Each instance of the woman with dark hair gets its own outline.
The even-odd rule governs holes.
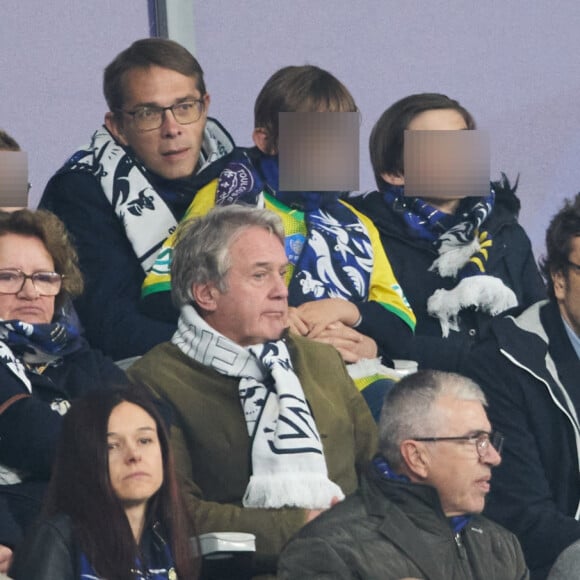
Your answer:
[[[378,190],[361,196],[349,197],[349,203],[372,219],[379,232],[394,272],[417,318],[415,337],[405,358],[417,359],[420,367],[456,371],[460,361],[476,342],[492,318],[511,308],[523,308],[545,297],[544,286],[536,265],[528,237],[518,222],[520,202],[505,175],[500,181],[489,184],[488,177],[479,177],[479,186],[474,188],[466,176],[481,170],[476,147],[470,154],[469,143],[479,143],[464,132],[477,128],[472,115],[455,100],[439,93],[422,93],[408,96],[396,102],[383,113],[373,128],[370,139],[370,154]],[[421,186],[415,196],[405,194],[406,181],[411,181],[410,171],[405,175],[404,152],[413,152],[411,145],[405,149],[405,132],[421,131],[422,144],[433,142],[433,158],[426,159],[415,152],[418,169],[416,177]],[[434,169],[429,175],[425,168],[429,161]],[[428,131],[438,132],[429,137]]]
[[[90,347],[82,336],[80,327],[69,299],[82,291],[83,283],[74,249],[60,220],[49,212],[24,210],[9,213],[0,211],[0,442],[0,544],[13,548],[20,541],[23,529],[37,517],[50,473],[56,441],[62,420],[73,400],[94,389],[102,390],[108,384],[126,384],[125,375],[112,362]],[[4,570],[4,559],[0,565],[0,572]]]
[[[108,580],[169,579],[196,579],[198,574],[188,535],[188,526],[175,473],[173,457],[166,428],[156,406],[142,388],[132,387],[125,390],[111,390],[104,393],[93,393],[76,402],[64,420],[53,473],[46,499],[44,516],[17,551],[11,574],[16,580],[71,580],[104,578]]]

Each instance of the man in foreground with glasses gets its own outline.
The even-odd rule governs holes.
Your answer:
[[[488,338],[472,353],[463,371],[479,383],[488,397],[492,422],[506,434],[505,458],[494,479],[495,484],[485,513],[515,533],[521,543],[534,580],[545,579],[556,558],[567,546],[580,539],[580,423],[580,359],[580,194],[572,201],[568,201],[552,220],[546,234],[546,256],[541,264],[548,286],[549,300],[536,303],[517,316],[499,319],[492,324]]]
[[[104,92],[109,109],[105,116],[105,125],[94,134],[90,144],[75,153],[48,183],[40,205],[60,216],[75,240],[86,284],[86,294],[75,303],[90,343],[118,360],[142,354],[156,344],[169,339],[175,330],[177,314],[157,312],[155,317],[144,315],[139,308],[141,286],[146,274],[152,266],[163,243],[179,222],[199,189],[211,182],[220,172],[233,146],[231,138],[218,122],[207,117],[210,99],[205,87],[202,69],[194,57],[184,48],[173,41],[151,38],[137,41],[118,55],[104,71]]]
[[[280,559],[279,579],[332,578],[336,580],[362,578],[366,580],[398,579],[409,576],[441,580],[454,578],[488,580],[526,579],[528,574],[521,549],[515,536],[480,515],[490,488],[491,469],[499,464],[503,436],[492,431],[484,409],[485,397],[479,387],[470,380],[459,375],[437,371],[422,371],[403,378],[386,396],[379,426],[379,454],[373,460],[356,493],[320,516],[301,531],[287,546]]]

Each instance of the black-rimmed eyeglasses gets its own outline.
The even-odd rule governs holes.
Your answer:
[[[18,269],[0,269],[0,294],[18,294],[24,287],[27,280],[30,279],[35,289],[40,295],[51,296],[56,296],[61,290],[63,275],[55,272],[47,271],[40,271],[30,274],[26,274]]]
[[[136,107],[133,111],[120,111],[125,114],[131,116],[137,130],[145,132],[157,129],[162,126],[165,112],[170,110],[178,124],[185,125],[193,123],[200,119],[205,107],[205,102],[201,99],[191,99],[166,107],[161,107],[150,105]]]
[[[475,443],[477,452],[480,458],[485,458],[491,445],[500,455],[502,450],[504,441],[504,436],[497,431],[487,432],[481,431],[465,436],[441,437],[411,437],[410,439],[417,441],[430,442],[448,441],[453,442],[471,442]]]

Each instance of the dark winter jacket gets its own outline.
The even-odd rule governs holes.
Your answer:
[[[129,240],[122,222],[105,196],[98,177],[89,171],[71,170],[65,165],[47,184],[39,206],[54,213],[63,221],[75,244],[85,284],[85,292],[75,302],[75,307],[91,345],[117,360],[144,354],[154,346],[171,338],[176,329],[178,312],[174,312],[174,320],[168,322],[152,318],[140,311],[141,289],[145,274]],[[222,160],[217,160],[200,173],[188,179],[167,180],[149,172],[146,177],[179,222],[199,189],[217,176],[222,169]]]
[[[13,564],[10,570],[10,576],[15,580],[79,580],[81,571],[81,552],[75,540],[70,518],[66,515],[60,514],[47,520],[41,521],[33,527],[24,542],[17,550]],[[139,547],[144,561],[149,562],[154,568],[157,563],[166,562],[165,545],[165,540],[150,529],[146,529]]]
[[[349,198],[349,203],[372,219],[380,233],[382,242],[391,263],[394,272],[417,318],[413,348],[405,358],[418,360],[420,367],[456,371],[461,359],[479,339],[480,335],[491,319],[491,315],[471,309],[461,311],[459,318],[460,332],[451,331],[449,338],[442,337],[439,321],[427,313],[427,301],[436,289],[451,289],[458,283],[453,277],[444,278],[428,269],[439,255],[431,241],[410,238],[403,222],[393,209],[386,205],[380,192],[373,192],[360,197]],[[529,239],[517,220],[519,201],[507,183],[493,185],[497,195],[495,206],[484,226],[493,239],[493,248],[486,269],[487,273],[500,279],[515,292],[519,307],[524,308],[545,297],[544,285],[535,262]]]
[[[0,464],[19,470],[25,475],[25,479],[49,480],[52,461],[63,416],[59,412],[64,402],[73,400],[92,390],[109,386],[127,384],[126,376],[111,360],[85,344],[81,349],[67,356],[56,366],[48,366],[41,375],[27,370],[27,376],[32,386],[31,394],[24,385],[4,364],[0,365]]]
[[[54,455],[64,413],[71,401],[92,390],[127,383],[126,375],[110,360],[84,343],[83,347],[78,351],[66,356],[58,365],[48,367],[40,374],[27,370],[27,377],[31,383],[32,394],[26,387],[4,364],[0,364],[0,446],[1,482],[5,484],[4,473],[16,472],[22,482],[0,485],[0,543],[13,547],[21,541],[23,532],[38,515],[49,478]]]
[[[520,540],[534,580],[545,579],[549,569],[561,551],[580,537],[580,488],[579,484],[580,458],[580,391],[578,385],[580,362],[568,338],[556,302],[548,301],[534,304],[517,318],[498,319],[490,326],[489,338],[473,351],[461,372],[476,380],[485,391],[489,405],[488,412],[491,424],[505,435],[502,463],[495,471],[485,513],[515,533]]]
[[[305,527],[287,545],[280,558],[278,576],[279,580],[356,580],[397,580],[408,577],[430,580],[518,580],[529,578],[521,549],[514,535],[483,517],[474,515],[461,532],[455,534],[441,508],[436,490],[429,486],[382,479],[374,472],[369,471],[362,481],[359,490]]]

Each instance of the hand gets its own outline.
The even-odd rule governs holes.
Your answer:
[[[346,300],[339,298],[332,298],[308,302],[301,305],[295,309],[300,319],[307,325],[308,329],[307,337],[311,338],[315,338],[332,323],[339,322],[351,327],[358,322],[360,316],[358,308],[352,303]]]
[[[317,336],[316,341],[332,345],[339,351],[345,363],[355,363],[362,359],[372,359],[378,357],[378,348],[376,342],[371,338],[341,323],[337,322],[330,325]]]
[[[8,547],[0,544],[0,573],[7,573],[9,569],[12,562],[13,556],[13,551]]]
[[[289,329],[296,334],[303,336],[307,336],[309,330],[308,326],[305,321],[301,318],[300,314],[297,308],[293,307],[288,307],[288,321]]]
[[[329,509],[341,501],[338,497],[334,496],[331,500],[329,508],[318,509],[314,510],[306,510],[306,519],[305,524],[306,524],[313,520],[326,510]]]

